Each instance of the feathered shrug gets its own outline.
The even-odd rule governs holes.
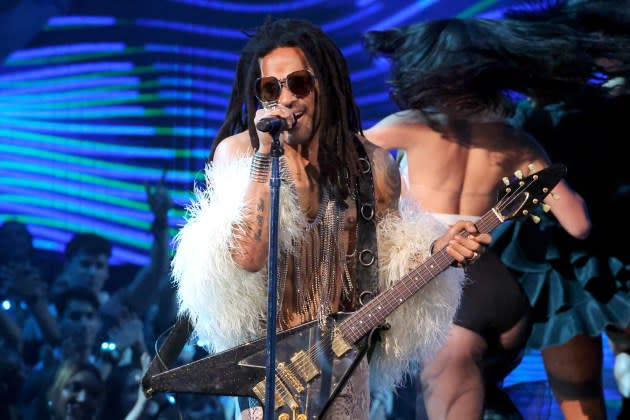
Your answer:
[[[195,189],[195,197],[188,209],[186,221],[175,239],[176,252],[172,265],[173,280],[177,288],[180,315],[188,315],[194,327],[197,339],[209,352],[218,352],[265,335],[260,321],[266,319],[267,296],[266,269],[253,273],[243,270],[232,261],[230,252],[234,245],[234,235],[242,221],[251,158],[244,158],[225,163],[211,163],[205,170],[206,189]],[[464,275],[462,269],[448,268],[387,318],[391,328],[385,332],[371,359],[371,385],[378,388],[389,387],[399,384],[410,367],[411,360],[428,360],[444,342],[460,299]],[[431,242],[445,229],[428,214],[407,205],[399,213],[386,216],[377,226],[380,290],[384,290],[426,258]],[[293,188],[283,182],[280,194],[280,252],[290,252],[292,245],[299,239],[307,224]]]

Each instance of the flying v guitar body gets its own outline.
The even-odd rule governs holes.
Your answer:
[[[336,333],[336,325],[351,314],[340,313],[329,316],[323,330],[318,321],[312,321],[294,328],[279,332],[276,338],[276,355],[275,412],[280,419],[319,419],[324,415],[330,403],[343,387],[351,374],[365,353],[367,339],[361,340],[354,344],[348,344],[341,335]],[[166,374],[159,374],[152,377],[152,391],[164,391],[189,392],[253,397],[262,403],[265,401],[265,375],[266,341],[262,338],[171,370]],[[192,376],[201,380],[191,381]],[[282,417],[283,413],[290,417]]]

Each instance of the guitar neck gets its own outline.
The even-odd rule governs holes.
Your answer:
[[[383,324],[387,316],[395,310],[455,261],[443,248],[425,260],[422,264],[405,275],[389,289],[379,294],[338,325],[338,329],[348,342],[354,343],[371,331]],[[502,218],[492,209],[482,216],[475,225],[480,232],[489,233],[502,222]],[[468,236],[468,232],[463,231],[462,236]]]

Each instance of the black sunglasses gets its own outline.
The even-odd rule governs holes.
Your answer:
[[[287,75],[285,79],[280,80],[272,76],[261,77],[255,80],[255,90],[257,99],[263,103],[276,102],[280,96],[282,87],[285,86],[289,89],[289,91],[298,97],[305,97],[313,91],[315,83],[315,77],[307,70],[298,70]]]

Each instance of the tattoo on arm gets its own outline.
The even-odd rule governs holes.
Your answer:
[[[257,227],[256,231],[254,235],[254,239],[257,241],[260,241],[262,237],[262,229],[264,220],[263,213],[265,207],[265,203],[263,199],[260,199],[256,207],[257,214],[256,217]]]
[[[401,190],[401,185],[400,172],[397,166],[389,164],[387,168],[387,182],[388,190],[386,193],[388,197],[390,203],[397,203],[399,199]]]

